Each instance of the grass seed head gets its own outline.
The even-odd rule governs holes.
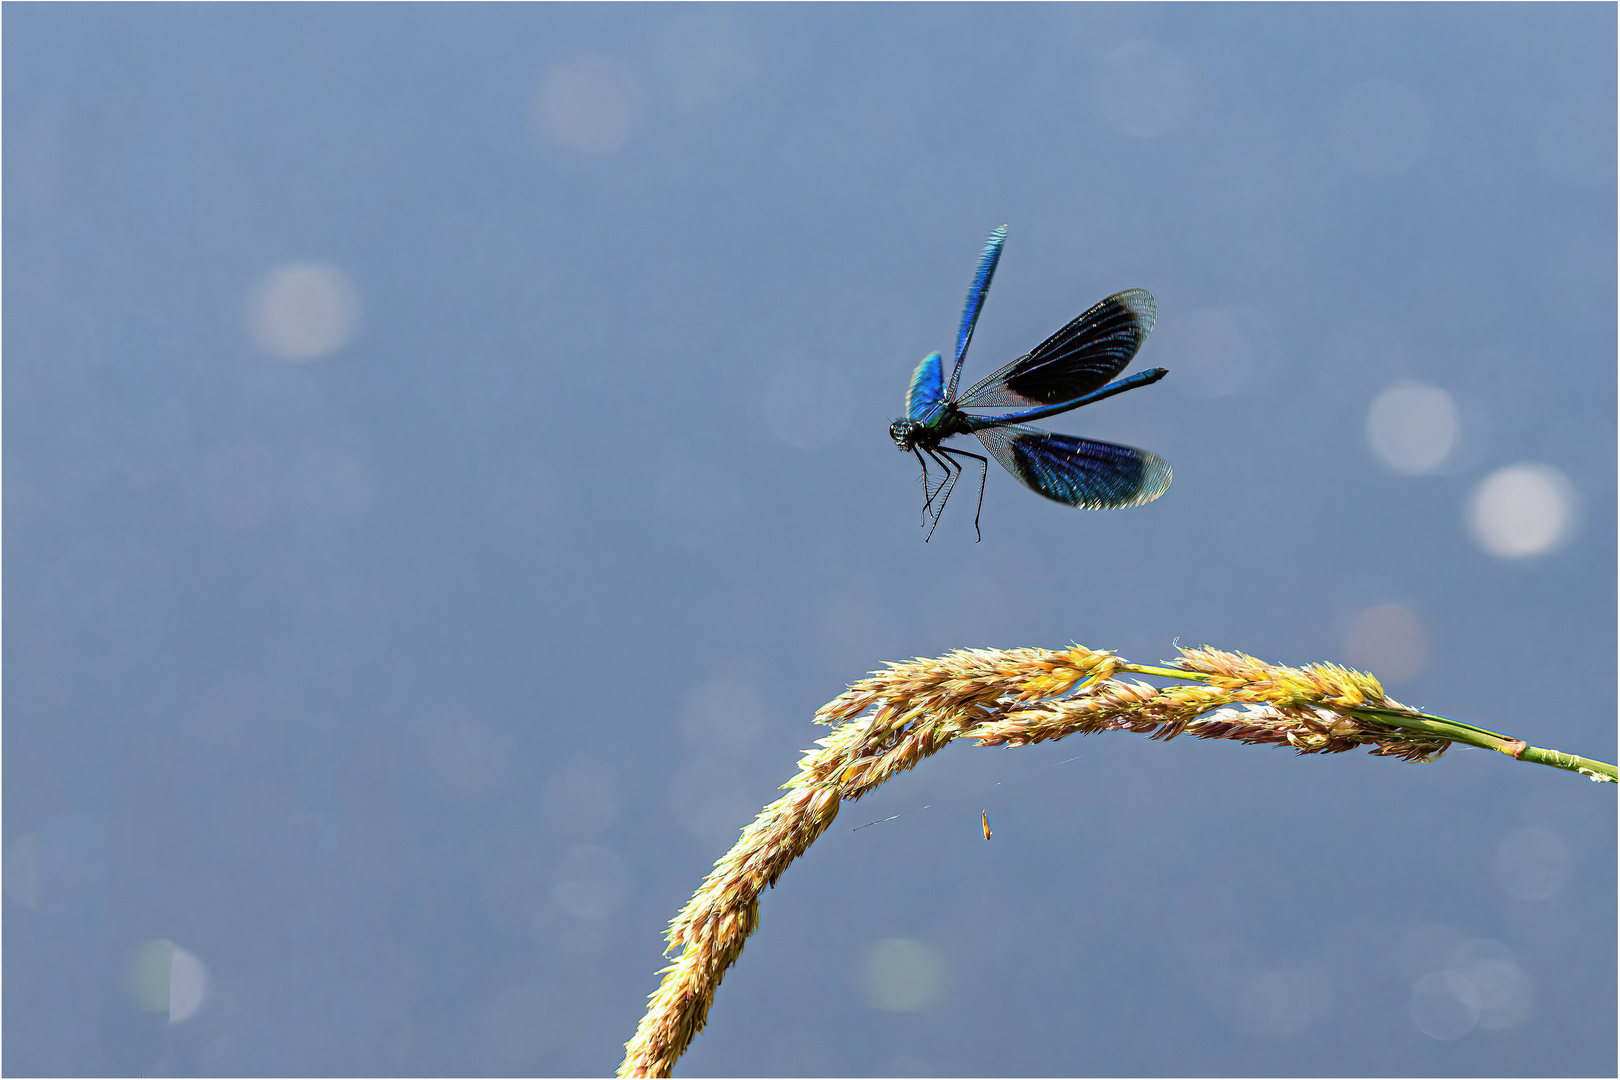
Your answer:
[[[761,894],[835,821],[842,801],[860,796],[962,737],[986,746],[1015,746],[1101,731],[1132,731],[1163,740],[1184,736],[1290,747],[1300,754],[1340,753],[1362,745],[1375,755],[1429,762],[1450,745],[1446,739],[1377,719],[1403,713],[1426,722],[1434,720],[1389,699],[1374,676],[1325,662],[1294,669],[1207,646],[1182,650],[1171,666],[1199,679],[1195,684],[1160,687],[1117,679],[1120,670],[1135,670],[1111,652],[1074,645],[1065,651],[960,649],[939,657],[887,663],[817,710],[815,721],[833,728],[803,753],[783,795],[760,812],[671,922],[665,940],[680,954],[659,973],[663,979],[627,1049],[620,1076],[667,1076],[694,1036],[702,1030],[718,984],[757,927]]]

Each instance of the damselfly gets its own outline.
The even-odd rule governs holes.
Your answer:
[[[1081,314],[1030,352],[1014,360],[957,394],[963,363],[1008,231],[1005,225],[991,233],[970,287],[956,343],[955,364],[948,386],[944,385],[941,354],[931,352],[916,368],[907,397],[905,418],[892,422],[889,434],[902,452],[912,452],[923,466],[925,524],[931,512],[930,537],[964,467],[960,457],[979,461],[982,472],[975,526],[977,534],[988,465],[984,456],[940,443],[951,436],[973,434],[1007,471],[1031,489],[1058,502],[1089,509],[1134,507],[1156,499],[1171,485],[1171,467],[1156,454],[1132,447],[1049,432],[1025,422],[1056,415],[1159,380],[1167,371],[1158,367],[1109,383],[1131,361],[1153,326],[1157,310],[1151,293],[1137,288],[1116,293]],[[1011,406],[1018,410],[977,416],[962,410]],[[930,460],[945,471],[936,484],[931,482]]]

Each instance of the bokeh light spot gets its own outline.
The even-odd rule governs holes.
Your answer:
[[[1356,85],[1343,94],[1332,118],[1331,133],[1333,145],[1342,160],[1358,171],[1375,176],[1395,175],[1411,167],[1423,156],[1429,141],[1430,109],[1423,99],[1402,85],[1388,80],[1374,79]]]
[[[770,430],[784,443],[802,450],[820,449],[837,443],[847,431],[851,417],[853,393],[848,381],[840,371],[828,365],[814,362],[787,362],[779,368],[768,386],[764,403],[764,415]]]
[[[1475,540],[1487,553],[1504,558],[1528,557],[1551,550],[1566,536],[1575,508],[1575,492],[1562,473],[1552,467],[1533,464],[1521,464],[1497,470],[1480,483],[1473,494],[1469,520]]]
[[[1480,1010],[1478,993],[1471,981],[1456,972],[1448,970],[1428,973],[1418,979],[1413,986],[1410,1003],[1410,1016],[1416,1026],[1427,1035],[1439,1041],[1452,1041],[1468,1033],[1478,1022]]]
[[[1454,950],[1449,967],[1471,983],[1479,1009],[1479,1026],[1489,1030],[1500,1030],[1516,1025],[1528,1017],[1533,1002],[1528,975],[1515,961],[1510,950],[1500,942],[1490,939],[1473,939]]]
[[[635,91],[633,79],[616,63],[602,56],[583,56],[554,68],[544,80],[537,103],[537,119],[542,130],[559,144],[569,149],[586,153],[607,153],[619,149],[626,140],[634,117]]]
[[[348,343],[358,327],[360,308],[357,292],[345,273],[333,266],[312,262],[297,262],[278,267],[263,277],[252,289],[247,306],[247,322],[250,339],[259,351],[282,360],[309,361],[330,355]]]
[[[1547,901],[1557,896],[1566,884],[1573,859],[1567,844],[1559,833],[1545,827],[1533,826],[1512,830],[1499,842],[1493,867],[1496,880],[1511,896],[1524,901]]]
[[[1427,973],[1414,982],[1409,1013],[1416,1027],[1441,1042],[1461,1038],[1477,1026],[1491,1030],[1500,1030],[1516,1025],[1528,1017],[1534,1004],[1528,977],[1504,944],[1490,939],[1474,939],[1452,946],[1443,969]]]
[[[178,1024],[190,1018],[198,1011],[205,997],[208,983],[208,971],[197,956],[185,949],[175,946],[172,951],[169,979],[169,1024]]]
[[[863,998],[874,1008],[887,1011],[914,1012],[923,1010],[939,1002],[944,996],[946,964],[936,949],[914,939],[893,938],[880,940],[869,946],[859,965],[858,982]]]
[[[1456,446],[1459,430],[1458,411],[1453,397],[1441,388],[1410,380],[1399,380],[1380,392],[1372,401],[1367,415],[1367,440],[1374,453],[1389,467],[1399,472],[1413,474],[1433,472],[1445,462]]]
[[[141,1009],[152,1012],[167,1012],[170,1008],[170,984],[174,944],[166,939],[149,939],[139,943],[130,950],[125,965],[125,988],[131,1000]]]
[[[1092,72],[1093,105],[1103,120],[1122,133],[1141,138],[1151,138],[1173,129],[1186,119],[1194,104],[1196,79],[1193,67],[1180,53],[1156,41],[1140,39],[1121,44],[1098,59]]]
[[[509,740],[504,731],[464,714],[454,714],[413,724],[411,731],[416,756],[436,782],[462,798],[474,799],[483,797],[506,783],[512,767]]]
[[[605,919],[617,913],[628,899],[630,891],[630,874],[623,860],[611,850],[594,845],[581,845],[570,848],[565,854],[557,871],[557,881],[553,888],[553,899],[560,910],[576,918],[590,920]]]
[[[747,787],[738,766],[734,762],[701,755],[678,770],[671,784],[670,807],[674,819],[687,834],[704,843],[728,845],[736,840],[739,831],[757,814],[762,803]]]
[[[129,998],[141,1009],[151,1012],[168,1012],[168,1024],[178,1024],[195,1015],[205,999],[209,972],[197,956],[166,939],[149,939],[136,943],[127,955],[124,970],[124,986]]]
[[[1369,671],[1383,683],[1392,684],[1408,681],[1418,675],[1426,666],[1428,658],[1427,635],[1422,623],[1410,609],[1399,603],[1390,602],[1367,608],[1353,618],[1346,637],[1345,655],[1349,664],[1356,668]]]

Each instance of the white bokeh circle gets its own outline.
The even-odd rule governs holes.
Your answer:
[[[635,116],[636,95],[634,81],[620,65],[605,57],[587,54],[552,69],[543,81],[536,106],[536,118],[541,130],[557,143],[571,150],[594,154],[605,154],[619,149],[627,139]]]
[[[358,327],[360,307],[357,293],[348,276],[339,268],[319,262],[292,262],[275,268],[261,278],[251,290],[245,315],[250,339],[258,350],[275,358],[293,361],[312,361],[332,354],[349,342]]]
[[[1566,537],[1574,515],[1576,499],[1573,487],[1560,471],[1549,466],[1536,464],[1518,464],[1497,470],[1484,479],[1474,491],[1469,507],[1469,523],[1476,542],[1487,552],[1500,558],[1522,558],[1544,553],[1554,548]]]
[[[1396,471],[1413,475],[1433,472],[1441,467],[1451,455],[1457,443],[1460,425],[1457,406],[1451,395],[1442,388],[1403,378],[1377,394],[1369,407],[1366,428],[1368,443],[1380,460]]]

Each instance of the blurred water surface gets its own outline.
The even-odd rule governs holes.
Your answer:
[[[1372,667],[1400,700],[1559,749],[1615,760],[1616,16],[1612,6],[261,6],[9,5],[4,9],[5,1071],[16,1074],[606,1074],[656,984],[662,926],[817,735],[812,710],[880,662],[959,647],[1088,644],[1148,662],[1204,642],[1292,664],[1328,658]],[[1616,1071],[1614,792],[1468,749],[1426,766],[1120,736],[1006,752],[954,747],[846,812],[776,891],[682,1070],[706,1075],[1570,1075]],[[1150,288],[1161,314],[1139,364],[1170,369],[1161,383],[1051,421],[1052,428],[1152,448],[1176,469],[1166,497],[1135,511],[1084,514],[1040,499],[992,467],[977,545],[969,505],[953,505],[926,546],[916,465],[886,438],[916,360],[948,345],[983,237],[1005,221],[1012,232],[967,367],[975,379],[1116,289]]]

